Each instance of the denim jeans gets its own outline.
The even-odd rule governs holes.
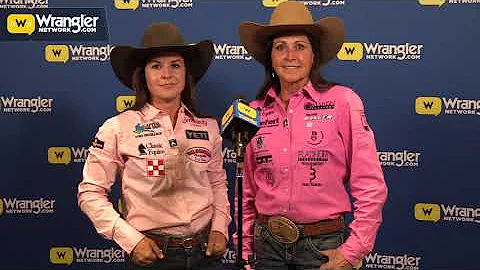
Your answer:
[[[207,239],[199,245],[192,248],[175,248],[161,247],[164,252],[165,258],[161,260],[158,260],[152,264],[147,266],[142,266],[134,265],[130,259],[129,265],[135,269],[142,270],[146,269],[165,270],[219,270],[224,269],[222,262],[223,254],[214,256],[205,256]]]
[[[254,270],[278,270],[282,269],[289,270],[308,270],[313,269],[318,270],[320,266],[328,261],[328,258],[320,253],[321,250],[335,249],[341,245],[344,241],[344,232],[339,232],[309,237],[300,238],[297,242],[290,244],[284,244],[279,242],[273,238],[267,226],[256,224],[254,233],[256,258]],[[340,268],[346,270],[352,268]]]

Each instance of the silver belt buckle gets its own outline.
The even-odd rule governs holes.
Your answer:
[[[281,216],[273,216],[268,219],[268,227],[272,235],[277,241],[281,243],[288,244],[294,243],[298,240],[300,236],[300,232],[298,228],[295,223],[291,220],[285,217]]]

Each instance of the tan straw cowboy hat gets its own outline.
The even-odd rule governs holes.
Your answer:
[[[132,89],[132,75],[137,67],[145,66],[147,59],[161,52],[176,52],[180,54],[184,57],[186,65],[193,77],[193,83],[196,84],[201,78],[207,70],[212,60],[214,52],[212,42],[208,40],[204,40],[194,44],[186,44],[178,28],[173,24],[167,22],[153,23],[145,30],[141,44],[141,47],[137,48],[128,46],[116,46],[112,51],[110,55],[111,65],[116,75],[125,86]]]
[[[265,64],[267,44],[269,40],[273,37],[283,33],[294,32],[304,32],[310,34],[313,38],[317,40],[320,46],[320,63],[324,64],[333,59],[343,44],[345,37],[345,30],[343,22],[340,18],[334,17],[326,17],[317,21],[313,20],[311,13],[308,9],[302,2],[292,1],[287,1],[279,4],[274,10],[271,16],[269,25],[263,25],[252,22],[241,22],[239,29],[239,33],[241,42],[251,56],[261,63]]]

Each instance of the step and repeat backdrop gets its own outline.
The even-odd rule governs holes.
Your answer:
[[[0,0],[0,54],[2,59],[0,93],[1,180],[0,185],[0,269],[125,269],[127,255],[113,242],[101,238],[77,206],[76,193],[91,139],[103,121],[133,105],[133,93],[118,82],[109,64],[109,54],[116,45],[138,45],[145,29],[152,22],[169,21],[177,24],[188,41],[215,40],[215,56],[209,71],[198,86],[198,103],[202,112],[220,118],[234,97],[242,95],[251,101],[263,80],[263,70],[240,44],[237,32],[239,23],[246,20],[267,23],[273,7],[283,0],[70,0]],[[347,26],[347,40],[338,55],[322,72],[327,79],[352,87],[364,100],[369,121],[376,133],[378,153],[389,189],[389,198],[384,210],[384,222],[379,232],[375,248],[362,262],[362,269],[480,269],[478,258],[480,238],[480,141],[480,55],[477,50],[480,43],[480,0],[319,0],[306,2],[316,19],[326,16],[341,16]],[[233,196],[235,157],[231,143],[224,141],[224,164],[229,176],[230,198]],[[225,268],[232,267],[237,257],[231,244],[224,256]],[[112,203],[118,208],[118,185],[111,195]]]

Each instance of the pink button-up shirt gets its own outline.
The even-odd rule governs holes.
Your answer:
[[[261,127],[246,148],[244,170],[244,199],[243,252],[244,258],[253,253],[253,228],[257,214],[285,216],[299,223],[309,223],[327,219],[333,219],[352,209],[346,186],[350,185],[350,193],[354,199],[354,219],[350,226],[351,231],[350,236],[340,248],[340,252],[350,263],[355,264],[370,252],[373,247],[378,228],[382,220],[382,209],[387,197],[387,191],[382,170],[378,160],[373,132],[366,120],[363,104],[359,97],[349,88],[337,85],[323,92],[317,92],[309,82],[304,88],[291,96],[287,110],[283,109],[281,101],[273,88],[268,91],[264,99],[251,102],[251,107],[261,109]]]
[[[222,149],[222,139],[219,134],[218,123],[213,119],[195,117],[182,103],[174,130],[168,114],[148,104],[139,111],[129,110],[107,120],[99,129],[95,139],[89,149],[89,154],[83,170],[83,181],[79,184],[78,197],[79,206],[92,221],[98,233],[108,239],[112,239],[129,254],[138,242],[145,236],[140,231],[153,230],[171,234],[188,235],[197,233],[211,222],[211,230],[221,231],[228,239],[228,225],[231,219],[227,191],[226,173],[223,168]],[[124,209],[122,217],[113,207],[107,197],[118,175],[121,180],[121,189]]]

